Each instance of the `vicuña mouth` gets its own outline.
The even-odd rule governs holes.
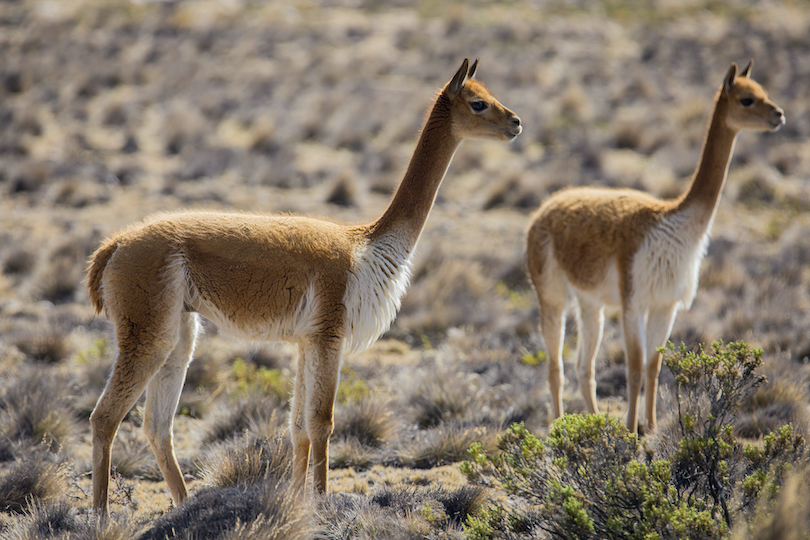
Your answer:
[[[507,130],[507,133],[513,137],[513,138],[522,133],[523,127],[524,126],[517,126],[516,128],[512,128]]]

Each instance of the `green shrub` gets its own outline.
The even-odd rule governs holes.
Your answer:
[[[720,509],[727,525],[731,526],[732,520],[729,503],[735,478],[735,468],[739,467],[743,450],[741,443],[733,436],[733,421],[739,411],[740,405],[766,379],[754,372],[762,363],[762,349],[752,349],[744,342],[730,343],[724,346],[721,342],[714,342],[711,354],[705,352],[702,346],[695,352],[686,351],[684,344],[677,351],[670,342],[664,361],[673,373],[677,382],[678,422],[681,438],[672,460],[675,487],[688,498],[690,504],[702,508],[707,502],[705,497],[711,497],[711,504],[707,506],[713,516]]]
[[[787,425],[765,436],[761,446],[748,444],[743,451],[747,466],[742,484],[741,507],[746,510],[751,510],[758,504],[773,504],[785,480],[793,470],[795,464],[800,462],[805,450],[805,442],[803,436],[794,433],[792,425]]]
[[[762,352],[742,343],[714,343],[710,352],[677,350],[670,344],[664,359],[677,380],[677,426],[656,452],[643,444],[616,419],[597,415],[567,415],[553,422],[546,440],[539,440],[520,424],[511,426],[498,440],[498,453],[490,454],[480,444],[470,447],[471,459],[460,468],[471,481],[500,487],[513,497],[467,519],[465,526],[469,538],[518,538],[542,535],[565,539],[614,538],[662,539],[671,538],[726,538],[733,525],[752,523],[765,509],[776,506],[780,490],[797,466],[807,462],[804,438],[789,424],[765,436],[761,444],[744,444],[735,437],[733,422],[745,401],[765,379],[756,373],[762,362]]]
[[[239,396],[245,396],[252,393],[263,393],[277,396],[282,403],[289,400],[292,384],[282,370],[274,368],[268,368],[249,363],[240,358],[236,358],[231,367],[231,377],[236,384],[236,390]]]
[[[689,506],[671,484],[671,465],[665,461],[651,461],[635,435],[628,432],[621,422],[605,415],[566,415],[553,423],[547,440],[540,441],[520,424],[513,425],[499,440],[500,455],[487,456],[478,445],[471,449],[472,460],[463,464],[462,471],[473,479],[492,478],[508,493],[521,500],[524,504],[497,504],[465,523],[469,538],[507,538],[530,537],[544,533],[554,538],[574,539],[597,538],[616,538],[659,539],[688,537],[719,538],[728,532],[725,524],[714,520],[709,513]]]

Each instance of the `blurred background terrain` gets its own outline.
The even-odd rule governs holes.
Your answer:
[[[754,60],[752,75],[786,112],[787,123],[780,132],[739,136],[692,309],[677,316],[671,340],[691,347],[717,340],[743,340],[764,349],[770,384],[780,387],[766,409],[751,407],[745,435],[755,440],[779,422],[807,419],[810,345],[810,138],[810,1],[584,0],[486,2],[337,0],[237,1],[5,0],[0,3],[0,472],[13,471],[34,448],[46,447],[40,465],[64,469],[68,507],[88,509],[89,414],[103,387],[115,350],[105,318],[93,314],[83,281],[87,259],[103,238],[153,212],[190,208],[306,213],[348,223],[366,222],[381,214],[409,161],[426,109],[465,57],[481,59],[476,77],[521,118],[525,131],[511,144],[465,141],[453,160],[418,246],[414,279],[393,328],[372,350],[345,359],[331,454],[335,490],[364,497],[381,486],[463,486],[453,467],[474,440],[488,443],[516,420],[543,434],[551,419],[537,304],[523,272],[524,233],[530,213],[552,192],[570,185],[633,187],[667,198],[685,190],[698,159],[715,92],[731,62]],[[294,366],[295,348],[226,341],[208,324],[190,371],[176,424],[177,451],[193,490],[210,483],[211,463],[229,440],[284,431]],[[134,522],[166,512],[169,502],[158,470],[140,429],[141,413],[137,408],[119,432],[116,459],[121,485],[113,510],[131,512]],[[625,408],[624,354],[616,315],[610,314],[597,364],[598,393],[603,409],[620,416]],[[577,340],[569,331],[566,352],[566,409],[583,411],[571,357]],[[342,499],[330,499],[321,512],[338,514]],[[11,527],[19,514],[3,513],[4,527]],[[459,529],[452,517],[440,523],[449,531]]]

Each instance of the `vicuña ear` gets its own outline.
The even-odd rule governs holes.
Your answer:
[[[469,60],[465,58],[461,66],[446,88],[450,97],[453,98],[457,96],[461,90],[464,82],[467,76],[469,64]]]
[[[746,78],[750,77],[750,70],[753,64],[753,59],[750,59],[748,65],[740,72],[740,76],[742,77],[746,77]]]
[[[737,75],[737,67],[736,63],[732,63],[724,79],[723,91],[726,93],[730,92],[732,88]]]
[[[475,73],[478,65],[479,60],[480,59],[476,58],[469,70],[466,77],[471,79],[474,78]]]

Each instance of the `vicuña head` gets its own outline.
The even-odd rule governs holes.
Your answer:
[[[737,75],[737,66],[733,62],[729,69],[720,95],[728,100],[729,106],[726,123],[732,130],[775,131],[780,129],[785,122],[783,110],[770,100],[766,92],[761,85],[749,77],[750,72],[754,61],[750,60],[746,68]]]
[[[564,313],[569,288],[576,300],[578,329],[578,372],[581,392],[588,412],[597,413],[594,361],[601,341],[605,305],[621,307],[628,379],[627,427],[633,431],[637,430],[639,397],[646,362],[646,421],[650,430],[656,425],[656,402],[661,356],[656,350],[667,342],[678,308],[690,306],[696,293],[700,263],[705,253],[710,228],[724,183],[736,136],[740,130],[778,130],[785,122],[783,111],[770,100],[761,86],[749,77],[750,64],[741,72],[732,64],[716,97],[700,160],[689,188],[680,198],[664,201],[642,192],[628,189],[576,188],[561,191],[548,198],[532,217],[527,237],[527,268],[540,304],[541,329],[549,354],[549,378],[555,417],[563,413],[562,391],[563,379],[562,345],[565,329]]]
[[[222,332],[253,340],[285,340],[300,345],[290,424],[294,450],[293,481],[303,489],[311,458],[315,490],[327,490],[328,443],[333,427],[333,407],[343,350],[366,348],[382,334],[394,319],[411,274],[413,252],[444,174],[458,145],[465,137],[509,141],[521,132],[520,119],[501,104],[473,77],[478,61],[470,67],[466,58],[452,80],[441,90],[427,118],[408,169],[384,215],[369,225],[347,226],[305,217],[213,212],[186,212],[155,215],[107,239],[92,257],[88,272],[88,290],[97,312],[104,310],[116,329],[118,355],[108,382],[91,416],[93,449],[93,506],[101,515],[107,515],[111,449],[119,424],[145,389],[147,394],[144,428],[176,504],[181,504],[188,494],[171,442],[173,418],[200,327],[198,313],[216,323]]]

